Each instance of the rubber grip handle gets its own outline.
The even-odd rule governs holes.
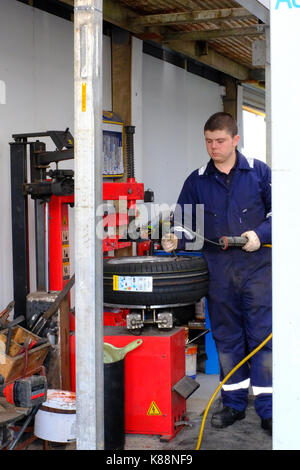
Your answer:
[[[223,250],[225,250],[229,247],[242,247],[246,244],[248,240],[247,237],[236,236],[232,237],[231,237],[224,236],[219,239],[219,242]]]

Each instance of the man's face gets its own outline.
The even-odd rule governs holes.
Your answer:
[[[215,164],[220,164],[228,162],[231,160],[235,161],[235,150],[240,138],[239,134],[233,137],[225,130],[217,130],[213,131],[206,131],[204,132],[207,151],[209,155],[213,160]]]

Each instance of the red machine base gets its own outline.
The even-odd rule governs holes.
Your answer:
[[[142,344],[132,351],[127,353],[124,360],[125,370],[125,433],[160,435],[161,440],[171,440],[182,429],[186,411],[186,399],[173,389],[185,376],[185,337],[184,328],[174,328],[170,331],[162,331],[154,327],[144,328],[141,335],[136,336],[128,332],[125,327],[115,326],[104,326],[104,341],[116,347],[123,347],[137,339],[142,339]],[[76,390],[75,377],[75,335],[70,335],[70,352],[72,391]]]
[[[186,405],[186,400],[172,388],[185,376],[185,341],[184,328],[175,328],[170,331],[162,331],[153,327],[145,328],[140,336],[131,335],[125,328],[105,326],[104,331],[104,341],[118,347],[122,347],[137,339],[142,339],[143,343],[136,349],[126,354],[125,359],[125,433],[142,434],[159,434],[163,440],[171,440],[183,426],[181,422],[185,419]]]

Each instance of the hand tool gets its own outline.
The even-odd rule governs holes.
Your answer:
[[[11,383],[4,383],[4,378],[0,373],[0,396],[4,397],[8,403],[12,404],[17,408],[29,408],[29,413],[20,430],[14,439],[7,448],[7,450],[13,450],[19,441],[30,422],[34,417],[42,403],[46,401],[47,397],[47,380],[45,376],[38,375],[34,375],[26,378],[18,379]]]
[[[1,313],[0,311],[0,328],[5,328],[6,326],[7,319],[10,312],[14,307],[15,303],[16,302],[12,301],[7,306]]]
[[[6,345],[5,354],[7,355],[9,354],[9,350],[12,337],[12,328],[18,324],[25,320],[24,316],[20,316],[18,317],[7,324],[4,327],[8,329],[7,334]]]
[[[31,331],[39,336],[47,323],[50,319],[56,312],[59,308],[61,303],[67,294],[68,294],[75,282],[75,273],[73,275],[66,285],[64,287],[48,310],[46,312],[42,313],[37,317],[33,317],[30,325],[28,325]]]
[[[20,316],[15,319],[11,321],[4,326],[0,326],[0,329],[5,329],[9,328],[8,329],[13,327],[25,320],[25,318],[24,316]]]
[[[30,349],[35,348],[49,341],[48,340],[47,338],[41,338],[38,340],[30,339],[26,338],[24,345],[24,347],[15,355],[19,355],[23,354],[26,350],[32,350]]]
[[[0,374],[0,396],[5,397],[7,401],[17,407],[28,408],[38,405],[46,401],[47,395],[47,381],[46,377],[39,375],[34,375],[26,378],[18,379],[13,382],[8,384],[4,382],[4,378]]]
[[[242,247],[248,242],[248,238],[247,237],[237,236],[221,236],[223,237],[219,238],[219,243],[224,251],[228,249],[228,247]]]
[[[209,332],[210,332],[210,329],[206,329],[194,338],[190,340],[187,340],[185,344],[186,346],[192,343],[199,338],[205,335]]]
[[[5,353],[7,355],[9,354],[9,350],[11,342],[12,334],[12,328],[9,328],[7,334],[6,346]]]

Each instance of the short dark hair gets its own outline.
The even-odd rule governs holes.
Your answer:
[[[233,137],[238,134],[238,129],[237,124],[235,120],[232,116],[231,114],[223,112],[219,112],[214,114],[207,120],[207,121],[204,127],[204,132],[206,131],[225,130]]]

